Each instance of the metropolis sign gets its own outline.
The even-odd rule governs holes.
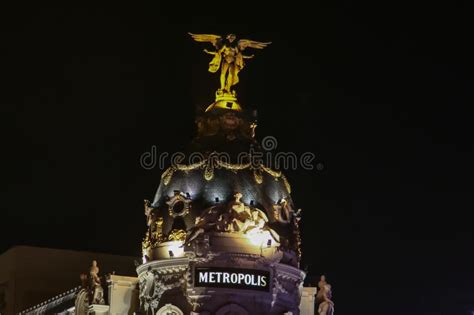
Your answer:
[[[270,277],[270,273],[266,271],[249,269],[213,267],[195,267],[194,280],[194,287],[206,287],[229,288],[254,290],[265,291],[269,291]]]

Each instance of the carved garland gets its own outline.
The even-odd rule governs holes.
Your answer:
[[[189,165],[178,164],[167,169],[162,175],[162,179],[165,186],[169,184],[173,176],[176,171],[182,171],[187,172],[201,168],[204,168],[204,177],[208,182],[214,178],[214,165],[236,172],[242,170],[249,169],[253,169],[254,173],[254,177],[257,184],[263,183],[263,176],[262,172],[265,172],[271,176],[277,181],[282,179],[288,192],[291,193],[291,187],[287,179],[282,172],[273,170],[261,164],[255,167],[250,163],[242,164],[232,164],[219,160],[215,155],[211,155],[209,159],[204,160],[200,162]]]

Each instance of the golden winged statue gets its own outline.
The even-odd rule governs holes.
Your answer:
[[[209,42],[215,47],[216,51],[210,51],[204,49],[205,52],[214,56],[209,65],[209,72],[216,73],[219,69],[221,70],[220,79],[220,89],[215,93],[219,96],[227,95],[231,95],[235,97],[235,91],[231,90],[232,86],[236,85],[239,81],[238,73],[245,67],[244,59],[250,59],[254,57],[253,55],[244,55],[242,52],[247,48],[263,49],[268,46],[272,42],[261,42],[245,39],[236,40],[236,35],[230,34],[224,37],[218,35],[206,34],[195,34],[189,33],[196,42]]]

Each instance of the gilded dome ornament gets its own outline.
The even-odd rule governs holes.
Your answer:
[[[186,231],[185,231],[181,229],[173,229],[168,236],[167,241],[179,241],[184,242],[186,238]]]
[[[236,34],[229,34],[224,37],[219,35],[207,34],[195,34],[189,33],[196,42],[207,42],[212,44],[216,50],[212,52],[204,48],[204,52],[213,56],[208,68],[208,72],[215,73],[220,70],[220,87],[216,92],[216,102],[209,106],[206,111],[216,108],[228,109],[238,111],[242,110],[240,106],[237,102],[236,92],[231,88],[239,82],[239,73],[245,66],[244,59],[252,59],[255,55],[244,55],[243,52],[246,48],[263,49],[268,46],[272,42],[260,42],[252,40],[244,39],[237,40]]]
[[[214,180],[214,172],[215,168],[220,168],[229,170],[235,173],[239,171],[251,169],[253,173],[256,184],[262,184],[264,179],[263,172],[264,172],[271,176],[276,181],[282,179],[286,189],[291,194],[291,187],[289,182],[285,175],[280,171],[276,171],[262,164],[258,164],[257,166],[253,166],[252,163],[240,163],[234,164],[223,161],[217,157],[217,153],[212,153],[208,159],[189,165],[182,165],[182,164],[170,167],[162,175],[162,180],[164,185],[167,186],[171,181],[176,171],[182,171],[186,172],[198,169],[204,169],[203,177],[208,181]]]
[[[214,164],[212,160],[210,160],[205,169],[204,174],[204,178],[208,181],[212,180],[214,177]]]
[[[263,182],[263,178],[262,171],[259,169],[254,169],[254,174],[255,182],[258,184],[262,184]]]
[[[163,184],[166,186],[169,184],[175,171],[175,168],[171,167],[169,167],[162,175]]]
[[[168,206],[168,212],[170,216],[175,217],[181,217],[186,215],[189,214],[191,199],[190,199],[186,197],[180,192],[175,192],[175,195],[168,201],[166,203]]]

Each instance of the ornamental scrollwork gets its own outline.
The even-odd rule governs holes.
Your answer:
[[[166,203],[168,206],[168,211],[169,215],[175,218],[176,217],[181,217],[186,215],[189,214],[191,206],[191,200],[189,197],[178,191],[176,191],[173,197],[170,198]]]
[[[184,291],[186,287],[186,280],[183,273],[177,273],[169,275],[161,275],[155,270],[149,270],[139,279],[140,294],[139,296],[142,309],[147,313],[150,311],[154,314],[157,312],[160,299],[165,292],[176,288],[180,288]]]

